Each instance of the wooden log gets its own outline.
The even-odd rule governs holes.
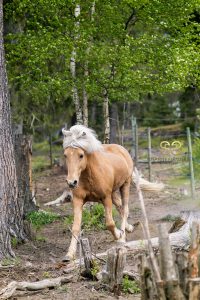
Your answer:
[[[5,288],[0,291],[0,299],[8,299],[11,297],[12,297],[16,290],[27,290],[32,291],[39,290],[47,288],[50,288],[57,287],[63,284],[67,283],[71,281],[73,277],[73,275],[67,275],[69,276],[64,276],[56,278],[49,279],[45,279],[40,281],[34,282],[29,282],[25,281],[21,282],[13,281],[8,284]]]
[[[193,279],[189,279],[189,300],[199,300],[200,298],[200,278],[191,278]]]
[[[59,206],[64,203],[69,202],[71,201],[73,196],[72,197],[72,193],[69,189],[65,189],[62,195],[60,196],[55,200],[45,203],[44,206],[53,206],[51,205]]]
[[[174,262],[168,234],[165,224],[159,224],[158,228],[159,232],[159,239],[160,261],[162,278],[165,282],[166,298],[172,300],[184,300],[185,298],[180,288],[177,275],[176,273],[175,266]]]
[[[115,294],[119,294],[120,292],[124,269],[126,261],[126,249],[123,247],[113,247],[107,251],[107,260],[106,271],[104,271],[103,275],[103,279],[105,283],[107,283],[111,291],[115,293]]]

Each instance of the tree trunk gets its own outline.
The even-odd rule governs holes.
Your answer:
[[[32,182],[31,163],[32,141],[30,137],[28,136],[24,136],[21,134],[16,135],[16,133],[14,137],[15,140],[14,145],[15,157],[17,173],[18,185],[18,196],[23,213],[25,217],[28,213],[37,209],[35,204],[32,198]]]
[[[117,125],[118,119],[118,108],[116,103],[112,103],[111,106],[111,114],[110,112],[111,118],[110,125],[111,129],[110,134],[110,143],[117,143],[117,127],[118,123]]]
[[[83,125],[88,126],[88,95],[84,84],[83,91]],[[88,64],[86,61],[85,65],[84,76],[85,81],[87,80],[88,74]]]
[[[88,95],[85,86],[86,81],[87,83],[88,74],[89,76],[88,67],[88,63],[87,58],[85,63],[84,70],[84,81],[83,92],[83,125],[88,126]],[[91,11],[91,21],[93,21],[93,16],[95,12],[95,0],[92,4]],[[89,43],[88,49],[87,47],[86,54],[88,55],[90,51],[90,47],[91,41]]]
[[[10,235],[12,235],[20,239],[24,239],[23,221],[22,217],[23,215],[21,206],[18,200],[18,188],[16,170],[13,144],[11,126],[11,120],[10,105],[8,97],[8,89],[7,76],[5,66],[4,46],[3,39],[3,0],[0,0],[0,260],[5,257],[10,256],[15,256],[11,248]]]
[[[83,122],[83,118],[82,109],[79,98],[77,85],[76,78],[76,41],[78,37],[79,20],[78,22],[77,18],[79,17],[80,13],[80,6],[78,3],[75,8],[75,13],[74,11],[75,19],[75,30],[74,43],[74,47],[71,55],[70,64],[70,69],[72,77],[73,85],[73,101],[75,106],[76,114],[77,124],[82,124]]]
[[[107,92],[105,92],[104,95],[103,109],[104,121],[104,143],[107,144],[110,142],[110,128],[109,111],[109,101]]]

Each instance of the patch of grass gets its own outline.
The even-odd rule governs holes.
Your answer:
[[[59,215],[50,212],[38,211],[34,211],[30,213],[26,217],[29,222],[30,220],[30,222],[35,229],[38,230],[43,226],[47,224],[49,224],[53,222],[59,218]]]
[[[1,265],[4,266],[8,266],[12,265],[19,266],[21,262],[21,259],[18,257],[14,257],[16,258],[5,258],[1,261]]]
[[[36,241],[41,242],[46,242],[47,239],[43,236],[41,235],[37,235],[36,237]]]
[[[32,159],[32,168],[33,172],[39,172],[49,167],[50,166],[50,162],[48,158],[47,160],[47,157],[42,155],[36,155],[38,156],[33,156]]]
[[[68,292],[68,288],[67,285],[61,285],[63,286],[58,286],[57,289],[60,293],[64,293]]]
[[[12,237],[11,240],[11,244],[13,248],[16,248],[18,244],[18,239],[16,237]]]
[[[103,206],[99,204],[94,204],[89,210],[85,209],[83,212],[82,222],[83,226],[83,228],[88,229],[93,229],[91,228],[98,229],[105,229],[105,215],[104,208]]]
[[[103,205],[99,204],[95,204],[89,209],[85,209],[83,210],[82,223],[83,228],[88,229],[106,229],[105,220],[105,213]],[[69,216],[64,219],[64,225],[68,226],[72,224],[73,222],[73,216]],[[115,217],[117,213],[115,208],[113,208],[113,217]]]
[[[68,226],[72,225],[73,221],[73,217],[74,216],[70,215],[64,218],[64,226]]]
[[[137,283],[136,282],[129,279],[128,276],[125,276],[122,281],[122,291],[126,294],[135,294],[140,293],[140,289]]]
[[[160,219],[163,221],[170,222],[174,222],[180,219],[180,217],[178,216],[174,216],[170,214],[167,215]]]
[[[91,273],[94,278],[95,278],[97,274],[100,270],[100,267],[97,261],[95,260],[93,260],[92,263]]]
[[[47,278],[45,279],[50,278],[50,273],[48,271],[44,271],[46,272],[43,272],[43,278]]]

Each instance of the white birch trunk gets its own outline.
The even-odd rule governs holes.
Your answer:
[[[84,83],[83,90],[83,125],[87,126],[88,128],[88,96],[85,86],[85,85]],[[84,79],[86,82],[88,75],[88,64],[86,61],[85,65],[84,74]]]
[[[107,144],[109,143],[110,139],[110,128],[109,111],[109,101],[107,92],[105,92],[104,95],[103,109],[104,121],[104,143]]]
[[[76,41],[78,37],[78,29],[80,25],[78,20],[75,21],[75,26],[74,47],[71,55],[70,64],[70,69],[72,77],[73,83],[73,90],[72,88],[73,96],[73,100],[75,107],[76,112],[77,124],[81,124],[83,123],[82,108],[80,102],[76,80],[76,59],[77,55],[76,50]],[[75,18],[78,18],[80,14],[80,6],[78,3],[75,8],[75,14],[74,12]]]
[[[83,125],[88,126],[88,95],[85,87],[85,83],[84,83],[83,90]],[[87,81],[88,75],[89,74],[88,69],[88,61],[86,61],[84,67],[84,82],[85,82]],[[92,4],[91,11],[91,20],[92,22],[94,18],[93,17],[95,10],[95,0]],[[90,43],[89,45],[86,51],[88,55],[90,51]]]

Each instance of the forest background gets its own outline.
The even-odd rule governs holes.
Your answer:
[[[95,128],[102,138],[109,135],[111,126],[111,141],[116,142],[117,126],[130,121],[132,115],[137,118],[140,125],[145,126],[156,126],[162,124],[172,124],[181,122],[185,126],[189,126],[198,130],[198,116],[200,105],[199,89],[200,81],[200,0],[185,1],[143,0],[124,0],[120,1],[90,0],[83,1],[45,0],[10,0],[4,2],[4,32],[7,67],[13,122],[23,124],[24,133],[33,133],[40,139],[52,135],[65,125],[70,126],[76,122],[85,124]]]

